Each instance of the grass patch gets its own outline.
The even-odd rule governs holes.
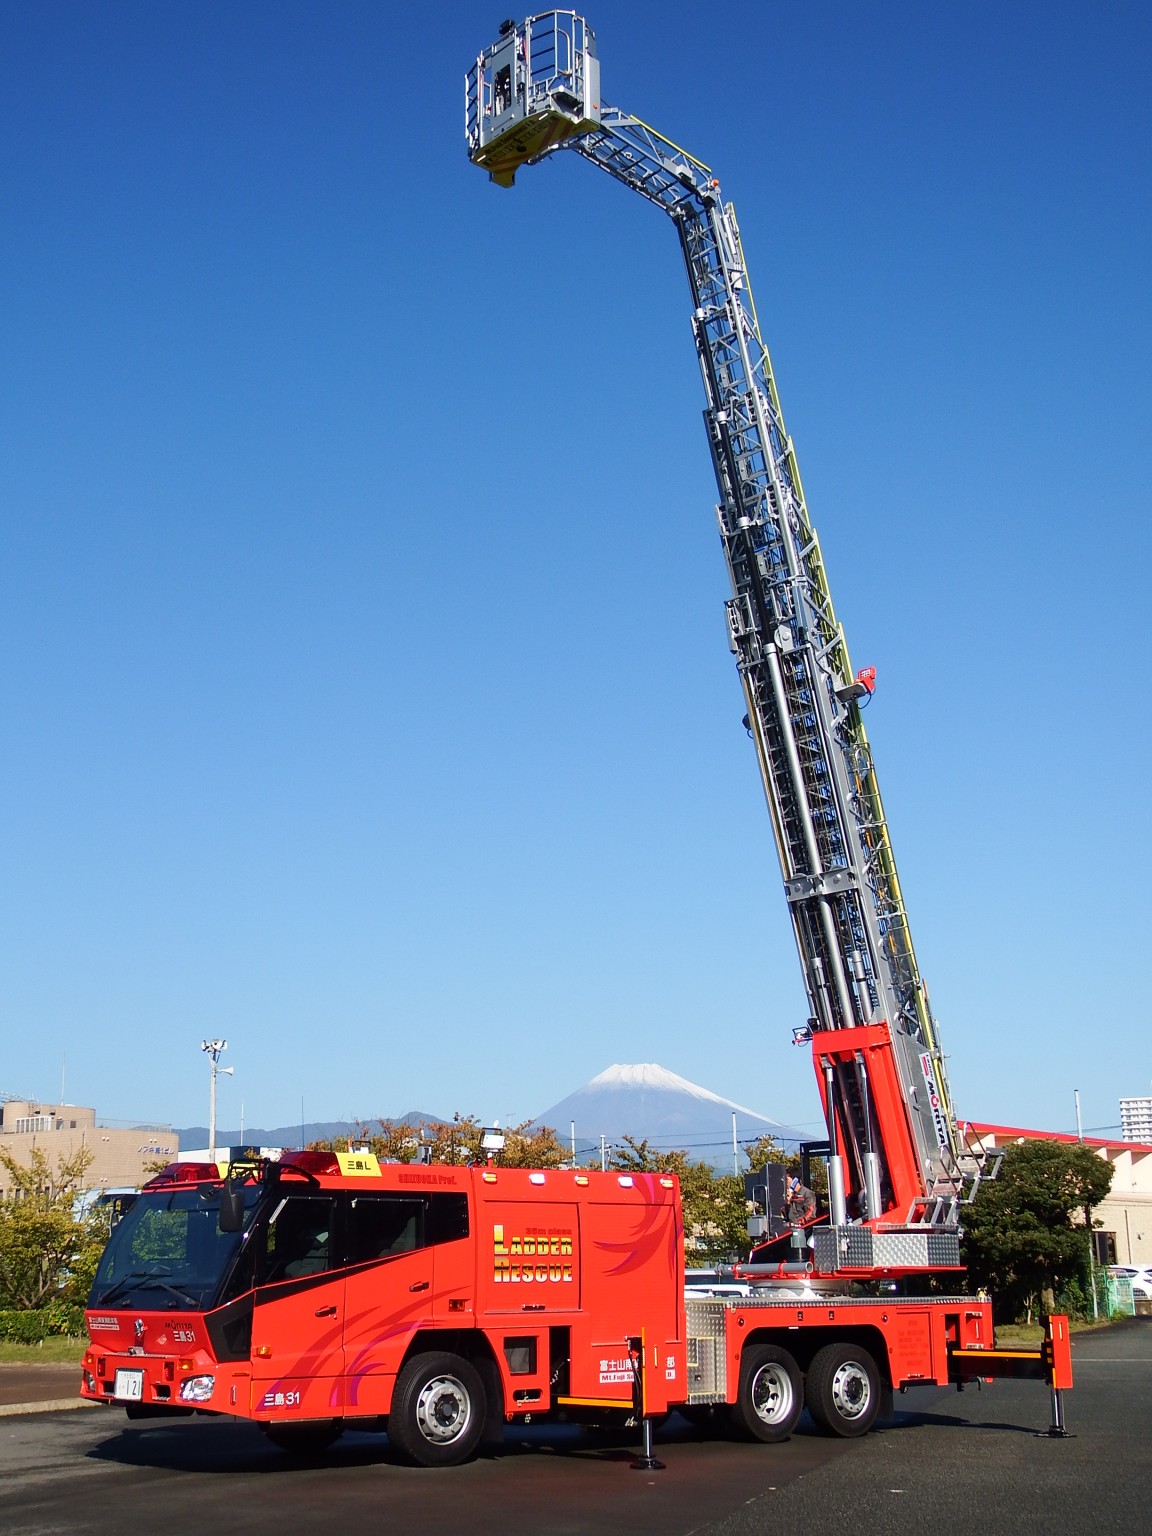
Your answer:
[[[31,1345],[0,1341],[0,1365],[74,1364],[79,1367],[83,1354],[88,1345],[87,1339],[62,1336],[53,1336],[36,1345]]]
[[[1041,1324],[1016,1323],[1012,1324],[997,1325],[995,1332],[997,1345],[1005,1345],[1018,1344],[1032,1346],[1040,1344],[1044,1336]],[[1084,1320],[1074,1319],[1070,1320],[1070,1331],[1074,1334],[1084,1333],[1108,1326],[1113,1320],[1102,1316],[1098,1321],[1090,1319]]]

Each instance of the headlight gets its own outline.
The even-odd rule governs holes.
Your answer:
[[[214,1375],[199,1375],[184,1380],[180,1385],[179,1396],[182,1401],[191,1402],[205,1402],[209,1400],[214,1388]]]

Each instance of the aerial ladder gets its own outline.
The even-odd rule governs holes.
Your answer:
[[[704,418],[719,494],[719,532],[732,582],[726,618],[771,819],[809,1003],[809,1018],[793,1034],[798,1043],[810,1042],[827,1126],[829,1223],[813,1233],[818,1268],[827,1273],[949,1268],[959,1263],[959,1209],[979,1181],[983,1159],[964,1144],[953,1111],[938,1030],[916,959],[862,712],[876,685],[873,668],[854,672],[833,607],[818,539],[810,521],[792,439],[785,427],[769,354],[762,337],[734,209],[710,168],[638,118],[603,102],[594,34],[581,15],[552,10],[519,23],[508,20],[465,77],[467,153],[500,186],[511,187],[518,168],[570,149],[664,211],[676,228],[691,290],[693,333],[706,396]]]

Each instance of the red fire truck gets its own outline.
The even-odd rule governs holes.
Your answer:
[[[805,1405],[819,1427],[841,1437],[866,1433],[897,1389],[1011,1373],[1046,1376],[1057,1389],[1071,1384],[1066,1326],[1057,1319],[1043,1352],[995,1351],[987,1299],[854,1294],[842,1275],[821,1279],[809,1261],[776,1265],[772,1280],[745,1295],[685,1295],[683,1220],[677,1179],[663,1174],[382,1164],[368,1153],[299,1152],[249,1165],[173,1164],[149,1184],[113,1233],[95,1278],[87,1319],[91,1342],[83,1363],[82,1395],[141,1417],[205,1413],[252,1418],[285,1450],[321,1450],[349,1427],[386,1430],[392,1447],[419,1466],[448,1466],[469,1458],[483,1442],[498,1443],[506,1423],[558,1419],[640,1425],[650,1459],[652,1425],[672,1409],[725,1422],[739,1435],[771,1443],[789,1436]]]
[[[398,1452],[423,1466],[458,1463],[516,1419],[636,1419],[650,1466],[652,1424],[670,1409],[719,1420],[762,1442],[786,1438],[805,1407],[820,1428],[843,1437],[865,1433],[896,1390],[1009,1375],[1040,1377],[1052,1387],[1052,1433],[1062,1433],[1061,1391],[1072,1384],[1067,1319],[1053,1316],[1041,1351],[996,1350],[989,1299],[959,1294],[961,1210],[988,1171],[956,1125],[937,1026],[917,963],[862,716],[876,679],[850,666],[755,309],[735,214],[710,169],[642,121],[602,101],[594,34],[576,12],[552,11],[505,25],[466,77],[468,155],[507,188],[521,167],[554,153],[575,152],[661,209],[675,225],[691,288],[693,331],[706,394],[705,420],[719,494],[718,523],[732,587],[727,617],[807,991],[810,1016],[794,1035],[811,1046],[828,1134],[812,1148],[827,1170],[828,1210],[795,1230],[781,1226],[774,1199],[763,1200],[750,1261],[724,1276],[726,1294],[685,1295],[683,1216],[676,1179],[658,1174],[378,1164],[369,1154],[302,1152],[246,1165],[175,1164],[151,1182],[112,1234],[91,1294],[82,1394],[137,1415],[203,1412],[252,1418],[283,1446],[316,1449],[350,1426],[385,1428]]]

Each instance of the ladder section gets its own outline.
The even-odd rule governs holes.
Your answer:
[[[726,615],[774,833],[809,1002],[809,1022],[797,1035],[810,1039],[833,1152],[843,1163],[844,1185],[831,1190],[834,1226],[856,1215],[875,1222],[954,1227],[962,1155],[935,1025],[914,953],[860,704],[871,688],[871,678],[853,675],[843,634],[834,614],[819,543],[810,522],[793,445],[785,427],[769,355],[761,335],[734,210],[708,167],[640,120],[596,99],[595,107],[527,81],[522,116],[502,129],[481,115],[470,119],[469,150],[477,164],[500,163],[500,183],[510,185],[517,167],[569,148],[666,212],[676,226],[692,296],[694,338],[706,396],[705,423],[719,492],[718,525],[732,587]],[[530,60],[535,29],[562,24],[575,34],[573,12],[532,18],[514,33],[523,57]],[[595,38],[582,22],[584,58],[594,56]],[[474,72],[479,81],[492,66],[483,53]],[[468,102],[483,100],[481,87],[469,84]],[[543,131],[552,141],[530,148]]]

